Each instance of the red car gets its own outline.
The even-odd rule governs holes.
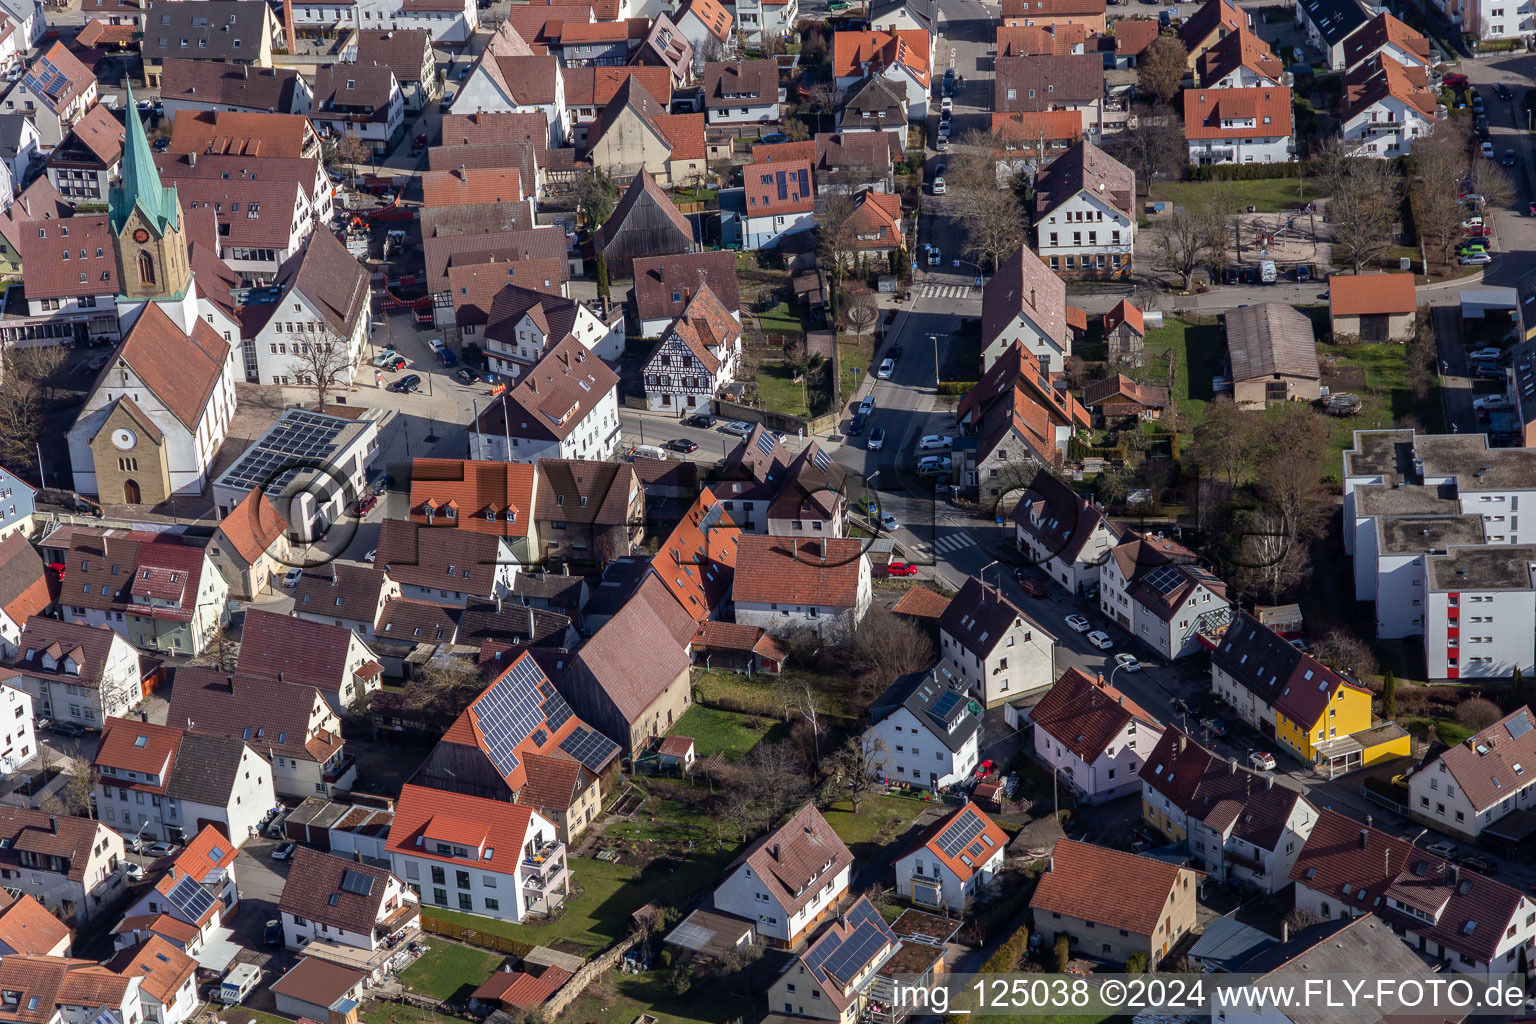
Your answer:
[[[62,581],[65,577],[66,569],[66,564],[61,562],[52,562],[45,565],[48,570],[55,573],[58,580]]]
[[[365,517],[378,503],[378,495],[369,493],[365,495],[354,503],[354,516],[360,519]]]
[[[1018,579],[1019,587],[1027,594],[1033,597],[1040,598],[1045,596],[1045,589],[1038,580],[1031,577],[1025,576]]]
[[[976,778],[981,779],[987,778],[995,768],[994,760],[988,759],[981,762],[977,767],[974,774]]]
[[[889,563],[888,568],[888,575],[892,577],[905,577],[917,575],[918,571],[916,567],[908,563],[897,561]]]

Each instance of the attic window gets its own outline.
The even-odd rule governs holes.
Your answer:
[[[1463,928],[1463,934],[1470,936],[1475,930],[1477,923],[1475,920],[1468,920]]]
[[[138,735],[134,741],[134,746],[140,748],[146,747],[148,737],[145,735]]]

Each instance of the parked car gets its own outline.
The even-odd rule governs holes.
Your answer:
[[[1258,771],[1272,771],[1277,769],[1277,763],[1275,757],[1267,751],[1251,751],[1248,756],[1249,765]]]
[[[1463,866],[1483,874],[1489,874],[1497,870],[1497,864],[1492,859],[1480,854],[1473,854],[1463,858],[1459,861]]]
[[[1457,853],[1457,848],[1455,844],[1448,841],[1438,841],[1424,846],[1426,851],[1442,858],[1451,859],[1455,857]]]
[[[389,390],[402,394],[414,393],[420,389],[422,382],[421,378],[416,374],[409,374],[389,384]]]
[[[453,375],[456,380],[465,385],[472,385],[482,381],[482,377],[476,372],[467,367],[460,367]]]
[[[296,843],[290,841],[281,843],[272,850],[270,859],[282,861],[290,859],[293,855],[296,848]]]
[[[441,348],[436,351],[436,355],[441,364],[445,367],[452,367],[458,364],[458,360],[455,354],[452,350],[445,348]]]
[[[1118,666],[1128,672],[1134,673],[1140,671],[1141,667],[1138,660],[1132,654],[1121,652],[1114,655],[1114,660]]]
[[[1493,258],[1489,253],[1483,252],[1477,253],[1470,253],[1459,258],[1459,264],[1465,266],[1486,265],[1491,263]]]
[[[666,442],[664,447],[673,451],[685,454],[689,454],[697,450],[700,446],[695,442],[688,439],[674,439]]]
[[[298,567],[294,567],[284,574],[282,585],[287,588],[292,588],[296,587],[303,577],[303,569]]]
[[[1222,719],[1214,717],[1206,718],[1203,724],[1208,731],[1213,735],[1218,737],[1225,736],[1229,730]]]
[[[1472,375],[1477,378],[1488,379],[1503,379],[1505,375],[1503,367],[1496,362],[1481,361],[1472,364]]]
[[[1087,634],[1086,639],[1094,646],[1102,650],[1109,650],[1112,646],[1112,640],[1106,632],[1097,630]]]
[[[143,841],[138,835],[124,835],[122,837],[124,848],[130,852],[138,853],[142,851],[143,847]]]
[[[392,475],[385,474],[375,479],[370,485],[369,488],[372,493],[381,495],[393,487],[395,481]]]
[[[394,362],[398,360],[403,361],[396,350],[390,348],[385,350],[372,360],[372,366],[389,369],[394,369]]]
[[[1481,142],[1480,150],[1482,157],[1486,159],[1493,159],[1495,156],[1495,149],[1490,141],[1485,140]]]
[[[937,246],[929,250],[928,254],[927,265],[932,266],[941,265],[943,260],[941,251]]]
[[[84,735],[85,729],[77,723],[65,721],[55,721],[50,724],[49,731],[56,735],[72,738],[77,738]]]
[[[945,95],[941,100],[941,111],[952,111],[954,106],[952,97],[949,95]]]
[[[887,357],[880,365],[877,371],[877,377],[882,380],[889,379],[894,369],[895,361]]]
[[[875,396],[872,391],[861,400],[858,409],[858,413],[866,417],[872,414],[876,404]]]
[[[1512,94],[1509,88],[1504,83],[1496,83],[1493,87],[1495,94],[1500,100],[1507,101],[1512,98]]]
[[[908,577],[917,575],[918,571],[916,567],[906,562],[896,561],[889,563],[887,570],[888,575],[892,577]]]
[[[1074,614],[1066,617],[1065,622],[1073,631],[1081,633],[1087,632],[1090,628],[1090,622],[1082,615]]]
[[[268,919],[264,927],[264,943],[268,946],[276,946],[283,944],[283,929],[280,919]]]
[[[751,435],[753,429],[752,424],[742,421],[730,421],[721,425],[718,429],[722,432],[731,435],[739,437],[744,439]]]
[[[871,432],[866,444],[867,450],[876,451],[883,449],[883,442],[885,438],[885,433],[883,428],[877,427]]]
[[[1514,148],[1507,148],[1503,153],[1501,161],[1502,165],[1508,167],[1513,167],[1516,163],[1516,157]]]
[[[149,845],[145,851],[145,855],[154,858],[161,858],[173,856],[178,852],[180,848],[177,844],[165,842],[157,842]]]
[[[1501,348],[1493,346],[1485,346],[1468,353],[1468,359],[1472,361],[1498,360],[1502,358],[1504,352]]]
[[[974,771],[975,778],[984,779],[991,775],[995,767],[995,762],[991,759],[986,759],[979,764]]]
[[[708,428],[713,426],[715,422],[715,418],[709,414],[699,413],[684,418],[683,423],[689,426],[701,428]]]
[[[1473,400],[1473,408],[1477,410],[1494,410],[1507,408],[1510,404],[1508,397],[1501,394],[1483,396]]]
[[[948,472],[951,467],[951,457],[947,454],[931,455],[921,457],[918,461],[918,471],[939,471]]]
[[[953,447],[953,437],[945,435],[926,435],[920,438],[917,447],[919,451],[938,450],[947,450]]]
[[[867,417],[861,413],[856,413],[852,418],[849,425],[847,433],[851,436],[858,436],[862,434],[867,424]]]
[[[932,183],[932,194],[937,195],[942,195],[946,194],[946,186],[945,179],[941,176],[937,176]]]
[[[139,863],[124,861],[122,865],[124,870],[124,875],[131,881],[140,881],[146,876],[143,868]]]
[[[1485,253],[1489,251],[1489,247],[1488,242],[1484,239],[1479,238],[1467,241],[1461,244],[1458,251],[1462,255],[1467,255],[1475,253]]]
[[[379,496],[372,494],[365,494],[354,503],[353,513],[356,518],[360,519],[365,518],[368,513],[376,506],[379,500]]]
[[[1030,596],[1038,598],[1045,596],[1045,589],[1042,583],[1031,573],[1023,569],[1019,569],[1014,572],[1016,580],[1021,589]]]
[[[893,532],[900,528],[899,522],[893,514],[889,512],[882,512],[879,516],[879,522],[882,529],[888,532]]]
[[[935,147],[936,151],[942,153],[947,152],[949,145],[949,140],[946,135],[942,135],[937,139]]]

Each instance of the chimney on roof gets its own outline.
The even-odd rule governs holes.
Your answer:
[[[333,588],[339,586],[339,571],[335,562],[331,562],[332,572],[332,584]]]
[[[284,673],[281,669],[277,673],[277,682],[284,682]]]
[[[772,845],[770,853],[775,860],[780,860],[780,844],[776,842]]]
[[[57,816],[54,814],[49,814],[49,822],[50,832],[54,834],[58,833],[57,824]]]
[[[1365,820],[1367,827],[1373,827],[1373,816],[1368,814]]]
[[[1366,828],[1362,828],[1359,833],[1359,844],[1361,849],[1367,848],[1370,829]]]
[[[1178,738],[1177,747],[1178,751],[1181,753],[1186,749],[1187,739],[1186,735],[1180,734]]]
[[[141,709],[139,713],[141,723],[148,723],[147,711]]]
[[[195,167],[197,155],[195,151],[187,153],[187,158],[189,167]]]
[[[1460,877],[1460,864],[1450,863],[1451,880],[1453,886],[1459,884]]]
[[[1029,302],[1032,309],[1037,309],[1036,300],[1036,292],[1033,286],[1030,290],[1030,295]]]
[[[1272,789],[1274,784],[1274,778],[1273,774],[1265,774],[1266,789]]]
[[[1282,944],[1289,942],[1289,927],[1288,920],[1282,918],[1281,925],[1282,930],[1281,941]]]
[[[535,637],[535,616],[533,606],[527,605],[528,621],[528,630],[530,644]]]
[[[502,596],[498,591],[494,597],[497,613],[500,614],[502,610]]]
[[[1237,768],[1237,762],[1235,757],[1231,757],[1229,760],[1229,774],[1235,775]]]

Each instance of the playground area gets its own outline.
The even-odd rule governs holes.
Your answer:
[[[1236,264],[1255,263],[1262,259],[1270,259],[1282,267],[1328,261],[1328,242],[1319,238],[1319,232],[1324,230],[1323,218],[1317,203],[1309,203],[1301,208],[1277,213],[1244,212],[1239,214],[1236,234],[1241,242],[1228,248],[1229,261]]]

